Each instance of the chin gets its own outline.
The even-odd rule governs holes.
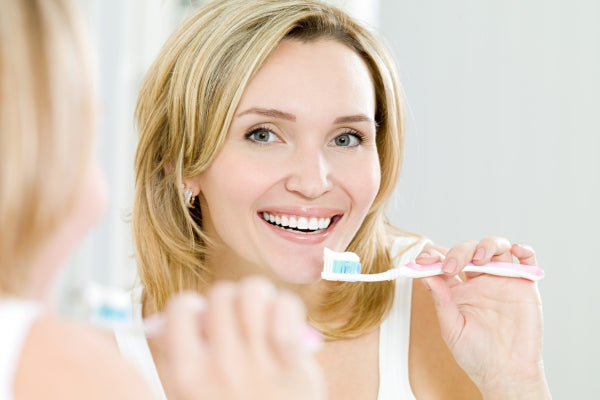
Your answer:
[[[286,265],[284,270],[273,269],[274,274],[277,278],[283,282],[290,284],[300,285],[305,284],[313,284],[319,282],[321,279],[322,265],[318,265],[318,267],[312,267],[307,269],[305,265],[304,268],[294,268],[290,265]]]
[[[323,252],[322,248],[315,246],[309,246],[306,248],[300,249],[292,247],[283,249],[279,248],[269,252],[264,252],[260,261],[255,261],[255,265],[260,268],[275,281],[279,281],[286,284],[303,285],[315,284],[321,280],[321,273],[323,269]]]

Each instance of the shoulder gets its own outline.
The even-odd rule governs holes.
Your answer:
[[[429,292],[419,280],[413,280],[409,360],[410,381],[413,392],[417,398],[456,399],[481,399],[481,395],[475,385],[461,368],[457,364],[442,338],[434,304]]]
[[[108,332],[101,332],[86,326],[67,322],[48,316],[42,316],[33,324],[25,344],[15,380],[15,392],[18,398],[73,399],[149,399],[151,395],[138,374],[122,358]],[[36,386],[30,383],[36,381]]]

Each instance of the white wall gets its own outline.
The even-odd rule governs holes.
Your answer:
[[[600,327],[600,271],[598,259],[600,216],[600,118],[600,1],[516,0],[492,1],[468,0],[383,0],[380,5],[381,33],[394,48],[406,94],[408,127],[405,166],[395,203],[390,209],[392,220],[401,227],[421,233],[444,245],[494,234],[533,245],[537,251],[540,265],[547,271],[547,278],[540,283],[545,315],[545,364],[554,399],[593,399],[600,393],[598,331]]]

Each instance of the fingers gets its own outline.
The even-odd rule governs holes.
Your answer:
[[[465,241],[451,248],[447,253],[445,259],[442,264],[442,268],[445,274],[452,276],[460,272],[467,264],[472,263],[476,265],[483,265],[492,261],[497,261],[512,262],[511,244],[507,239],[499,237],[487,237],[478,242],[476,241]]]
[[[537,265],[537,261],[535,251],[529,246],[525,245],[513,244],[511,248],[511,253],[518,259],[519,263],[527,265],[531,265],[533,266]]]
[[[245,342],[242,330],[241,323],[238,318],[237,303],[237,288],[233,282],[218,282],[208,291],[207,296],[208,307],[205,319],[206,323],[205,327],[210,354],[210,358],[214,363],[213,367],[219,375],[223,377],[228,382],[237,382],[236,377],[244,377],[244,372],[239,370],[245,363]]]
[[[206,349],[201,338],[202,323],[200,318],[206,306],[204,300],[198,295],[187,292],[173,297],[167,305],[163,313],[161,328],[161,334],[157,336],[157,340],[165,351],[161,353],[165,358],[169,366],[168,371],[169,377],[167,386],[172,387],[176,392],[185,391],[187,387],[195,384],[198,366],[196,362],[197,359],[205,357]]]
[[[426,265],[435,263],[440,262],[444,259],[446,254],[448,250],[445,248],[428,243],[424,247],[420,254],[416,257],[415,261],[419,264]]]
[[[491,261],[510,262],[512,261],[512,255],[510,252],[511,244],[506,238],[498,237],[487,237],[480,241],[474,254],[472,260],[475,265],[483,265]]]
[[[302,341],[306,326],[306,315],[304,305],[300,299],[290,292],[276,289],[267,279],[253,277],[237,282],[221,282],[214,284],[207,294],[203,312],[199,311],[200,297],[188,294],[174,296],[164,310],[165,327],[159,339],[166,355],[166,387],[181,398],[321,398],[313,394],[323,392],[323,379],[315,357],[306,351]],[[259,397],[270,392],[272,397]],[[298,393],[299,397],[289,397],[293,393]]]
[[[237,304],[240,327],[243,335],[243,339],[247,344],[247,348],[256,362],[263,365],[269,361],[270,345],[266,339],[270,332],[270,327],[272,320],[273,305],[277,300],[276,298],[277,294],[275,288],[268,281],[255,277],[250,277],[240,283],[240,288],[238,296],[236,300]]]
[[[291,364],[306,351],[301,342],[302,336],[306,328],[306,313],[304,305],[297,296],[285,290],[278,290],[266,279],[255,277],[250,277],[241,282],[237,301],[238,315],[241,331],[243,335],[242,339],[247,345],[254,362],[271,363],[284,363]]]
[[[295,296],[288,292],[284,291],[279,294],[276,302],[274,303],[271,330],[271,342],[274,353],[280,362],[289,366],[294,364],[305,352],[301,342],[303,332],[306,327],[305,319],[306,320],[304,304]]]

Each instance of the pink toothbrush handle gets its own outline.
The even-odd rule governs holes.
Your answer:
[[[476,272],[485,273],[502,276],[515,277],[519,277],[535,281],[542,279],[545,275],[544,271],[538,267],[529,265],[500,262],[491,262],[482,266],[478,266],[471,263],[466,266],[463,271],[468,272]],[[406,267],[418,273],[423,273],[423,276],[428,276],[442,274],[441,267],[442,263],[437,263],[424,265],[413,263],[407,263]]]

